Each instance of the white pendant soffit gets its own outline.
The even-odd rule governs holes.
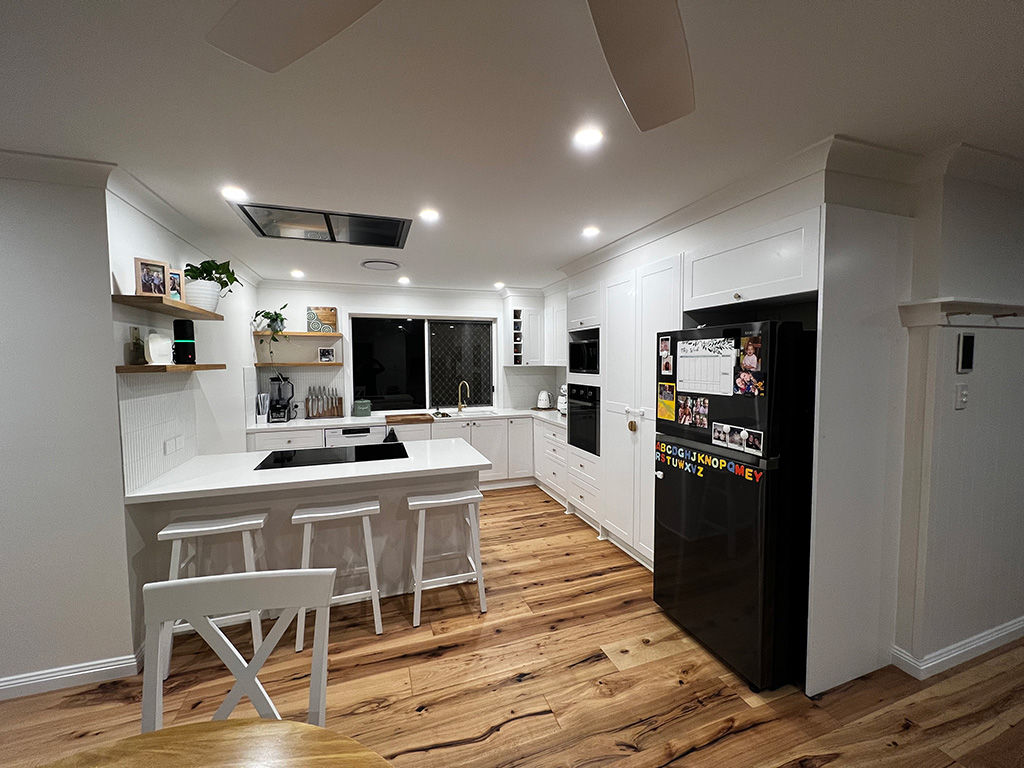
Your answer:
[[[109,175],[116,168],[115,164],[65,157],[0,149],[0,178],[6,178],[30,181],[68,184],[78,186],[97,187],[102,188],[106,186]]]
[[[241,61],[269,73],[276,73],[315,49],[357,21],[382,0],[238,0],[221,18],[205,38],[216,48]]]
[[[590,11],[606,61],[624,104],[641,132],[651,130],[694,112],[694,96],[689,54],[683,25],[676,0],[588,0]]]

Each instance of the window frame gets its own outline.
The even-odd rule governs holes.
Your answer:
[[[431,412],[438,409],[434,404],[430,378],[431,357],[430,352],[430,323],[435,322],[477,322],[490,324],[491,337],[491,366],[492,384],[490,405],[474,405],[469,408],[496,408],[499,377],[501,370],[498,342],[499,338],[498,327],[499,317],[490,316],[447,316],[408,312],[392,313],[364,312],[354,310],[349,312],[348,327],[349,345],[354,348],[355,339],[352,330],[352,319],[372,319],[391,320],[411,317],[415,320],[424,320],[424,330],[425,364],[424,368],[426,400],[426,409]],[[403,409],[375,410],[372,414],[380,414],[410,412],[417,412],[422,409]],[[354,371],[349,378],[353,402],[355,398]]]

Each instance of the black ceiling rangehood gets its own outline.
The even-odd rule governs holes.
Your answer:
[[[404,248],[412,222],[410,219],[327,211],[246,202],[229,204],[257,237],[265,237],[338,243],[399,249]]]

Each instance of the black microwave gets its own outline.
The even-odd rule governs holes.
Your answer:
[[[581,374],[599,374],[599,339],[570,340],[569,344],[569,372]]]

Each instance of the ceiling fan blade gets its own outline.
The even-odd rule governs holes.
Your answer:
[[[648,131],[687,115],[694,110],[693,84],[686,39],[676,0],[588,0],[590,11],[607,64],[624,103],[640,131]]]
[[[238,0],[221,18],[206,37],[207,42],[231,56],[269,73],[277,72],[304,56],[355,22],[377,5],[382,0]]]

